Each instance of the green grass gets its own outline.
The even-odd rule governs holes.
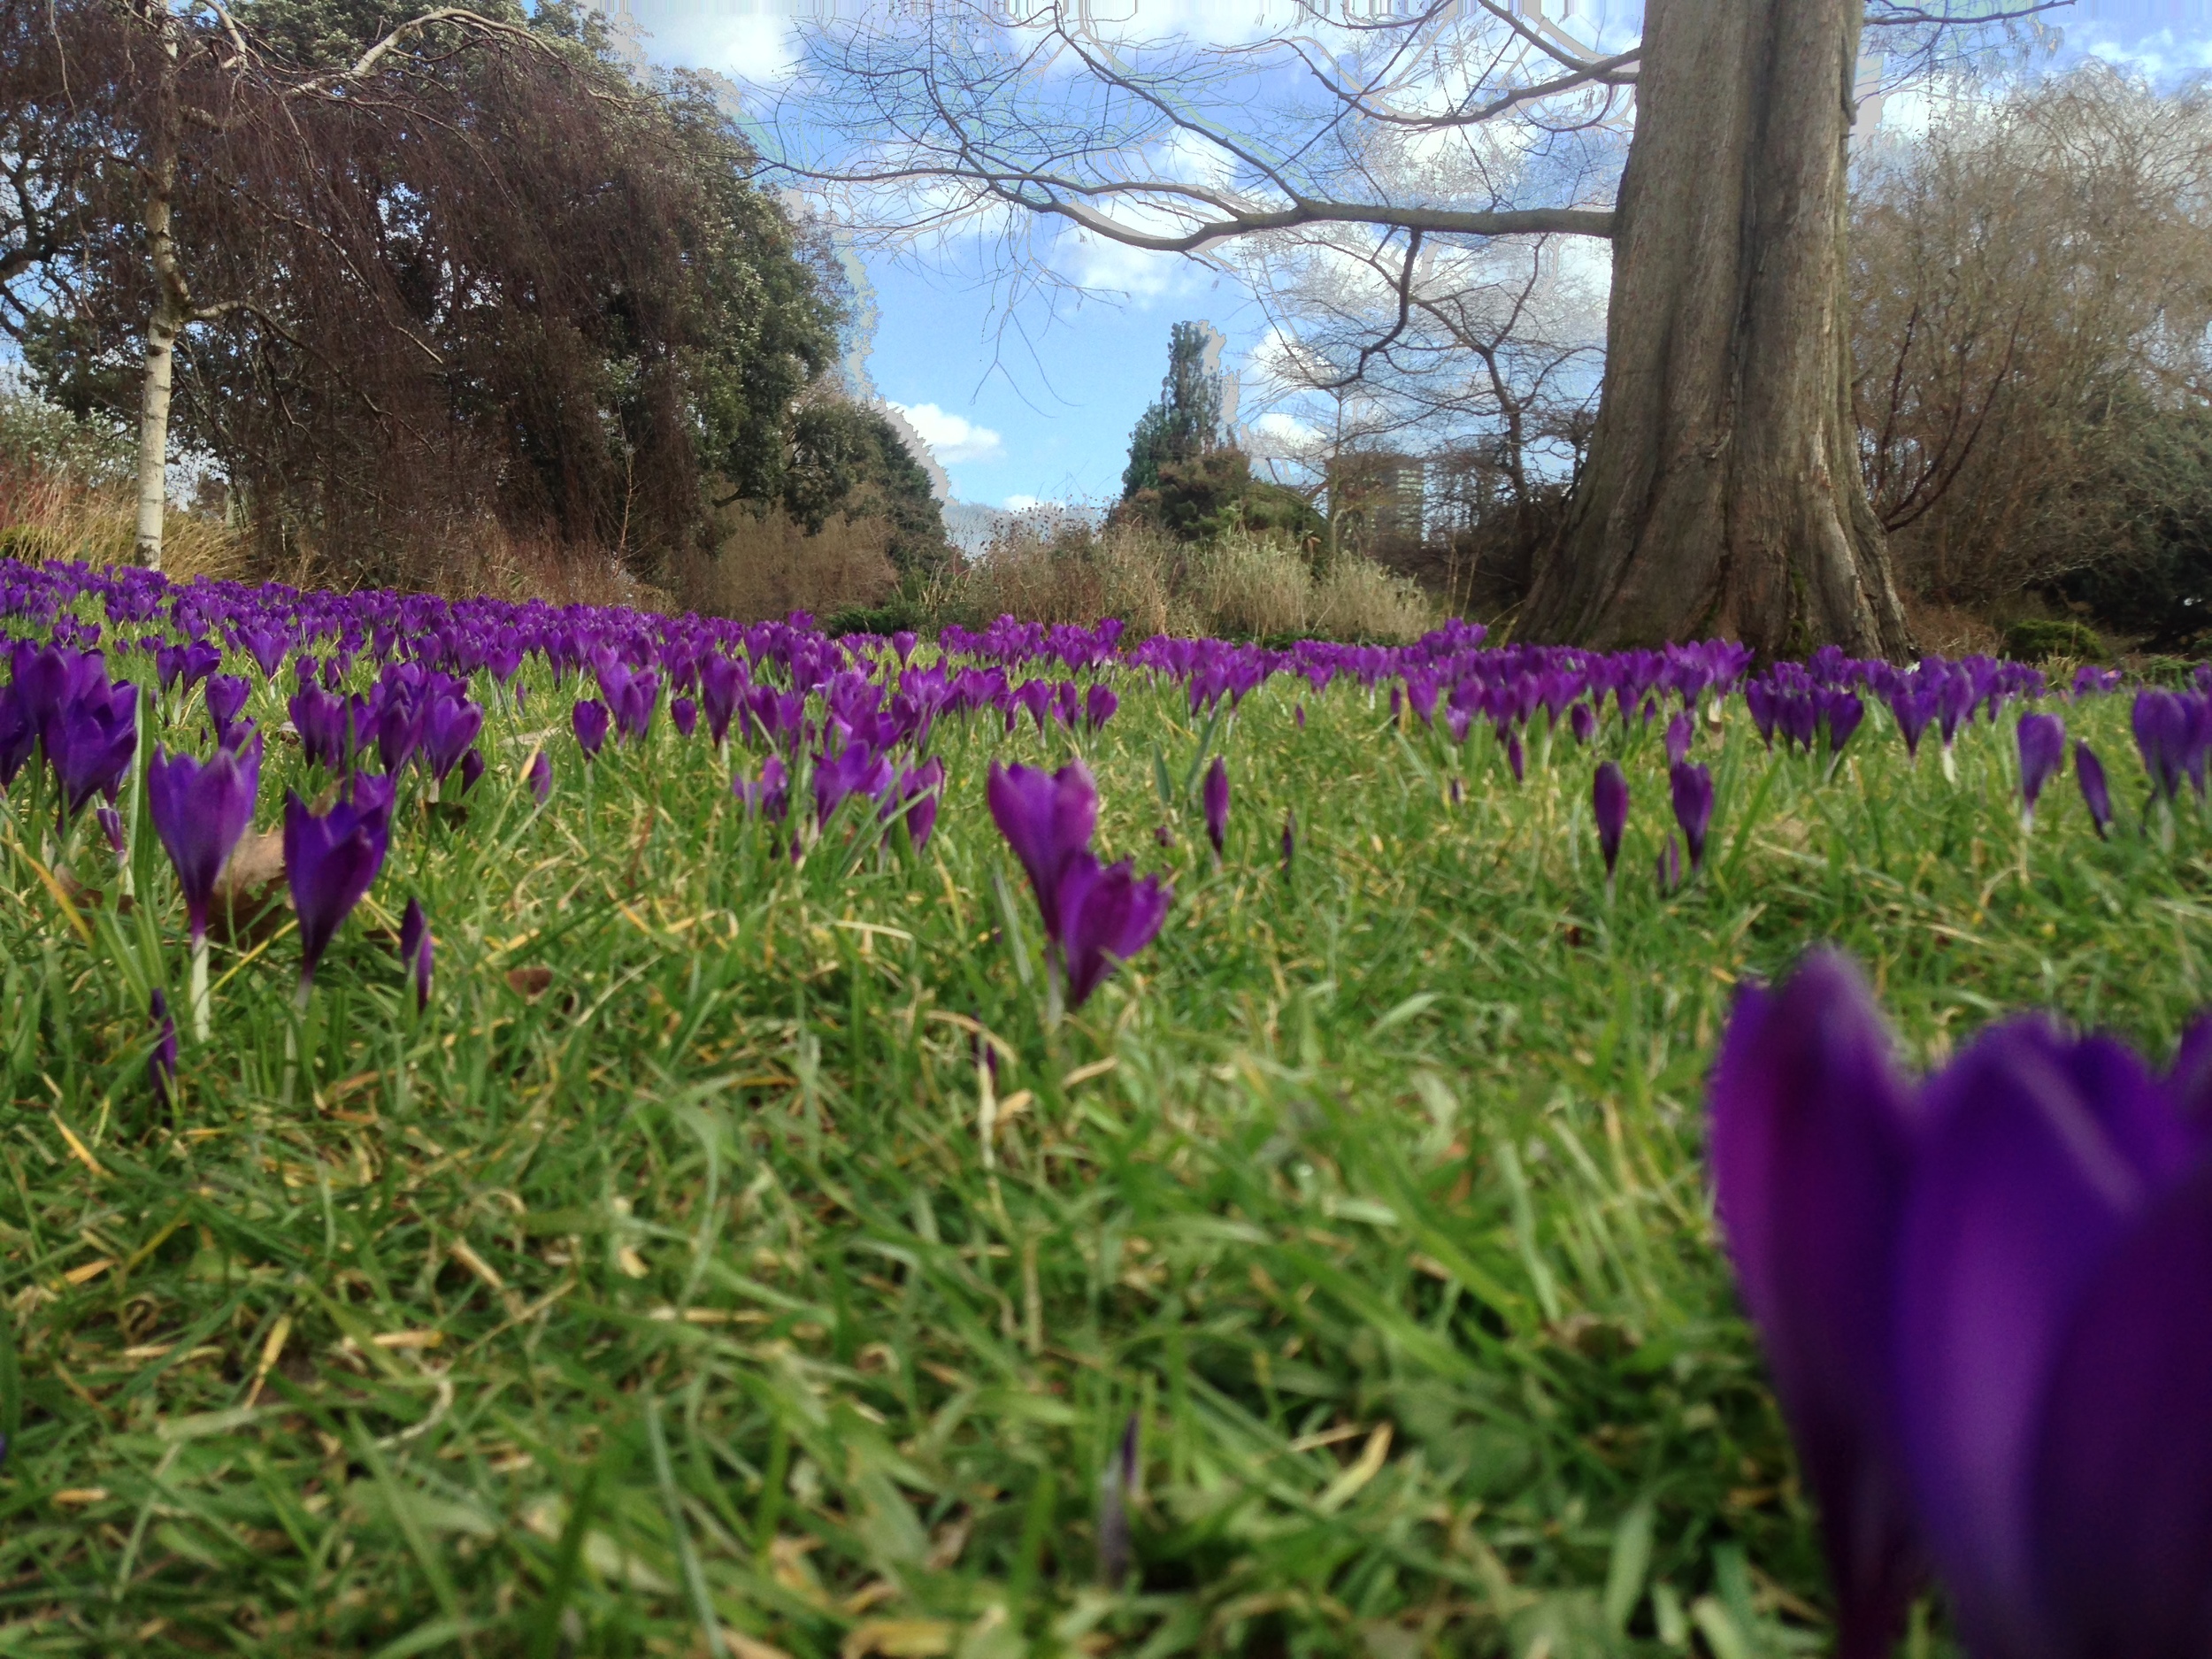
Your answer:
[[[1720,784],[1709,878],[1663,900],[1649,876],[1667,815],[1656,724],[1623,751],[1635,800],[1617,902],[1606,904],[1586,807],[1591,757],[1563,738],[1516,788],[1486,733],[1457,757],[1354,688],[1268,687],[1217,732],[1236,789],[1227,861],[1216,872],[1188,803],[1164,809],[1155,779],[1190,772],[1198,738],[1176,694],[1125,682],[1122,714],[1086,748],[1103,793],[1102,845],[1172,874],[1178,898],[1160,941],[1056,1032],[1042,1028],[1033,911],[982,803],[987,759],[1060,760],[1032,729],[940,728],[951,781],[926,857],[848,847],[849,818],[795,868],[737,810],[704,739],[608,756],[589,785],[563,722],[556,796],[541,814],[517,780],[540,728],[495,712],[467,823],[403,811],[384,875],[325,964],[310,1016],[296,1026],[289,930],[244,957],[217,950],[214,1041],[186,1047],[173,1121],[150,1097],[145,987],[183,984],[181,905],[150,833],[135,840],[136,907],[61,903],[15,836],[0,908],[0,1243],[13,1347],[0,1350],[0,1653],[954,1655],[1657,1653],[1697,1646],[1722,1659],[1812,1648],[1826,1637],[1816,1532],[1714,1237],[1701,1156],[1701,1087],[1735,983],[1834,938],[1865,962],[1916,1060],[1935,1058],[1994,1014],[2034,1004],[2165,1048],[2204,997],[2210,842],[2186,797],[2174,852],[2131,833],[2101,844],[2062,779],[2025,853],[2011,802],[2010,722],[1962,736],[1956,786],[1873,718],[1831,784],[1814,758],[1766,755],[1739,704],[1701,745]],[[1142,1425],[1137,1578],[1116,1594],[1097,1582],[1100,1471],[1131,1416]],[[419,895],[437,932],[436,994],[418,1018],[385,931]],[[2133,797],[2140,783],[2116,699],[2069,712]],[[273,745],[261,824],[298,759]],[[1002,1056],[987,1110],[976,1032]],[[1286,880],[1277,842],[1294,805],[1300,846]]]

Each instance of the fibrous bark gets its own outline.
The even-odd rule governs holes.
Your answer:
[[[1856,654],[1901,657],[1911,647],[1881,534],[1861,481],[1850,404],[1843,243],[1860,18],[1859,0],[1652,0],[1647,9],[1638,117],[1617,205],[1605,383],[1591,450],[1572,515],[1529,595],[1523,634],[1609,648],[1717,634],[1738,636],[1768,657],[1832,641]]]

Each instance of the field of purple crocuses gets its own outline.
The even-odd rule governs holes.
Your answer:
[[[2055,1632],[2067,1654],[2129,1650],[2147,1608],[2185,1632],[2212,1365],[2158,1332],[2212,1327],[2198,1061],[2170,1058],[2212,990],[2212,687],[1977,659],[1760,664],[1727,642],[1610,654],[1497,642],[1456,621],[1409,646],[1262,645],[1002,621],[928,641],[551,605],[166,582],[150,572],[0,563],[0,1652],[685,1654],[987,1659],[1025,1654],[1784,1654],[1847,1638],[1854,1652]],[[2124,1497],[2162,1470],[2173,1515]]]

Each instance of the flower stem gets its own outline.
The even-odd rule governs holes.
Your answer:
[[[204,1045],[211,1038],[211,1018],[209,977],[209,947],[204,933],[200,933],[191,941],[189,999],[195,1042]]]

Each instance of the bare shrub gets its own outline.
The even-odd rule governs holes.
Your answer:
[[[1415,584],[1364,558],[1340,556],[1317,579],[1303,553],[1274,539],[1233,529],[1210,544],[1187,545],[1142,524],[1110,524],[1097,532],[1079,521],[1018,521],[942,592],[940,609],[948,618],[978,623],[1004,614],[1041,622],[1089,624],[1106,617],[1119,617],[1134,634],[1219,634],[1253,639],[1308,634],[1377,640],[1410,640],[1433,625],[1433,609]]]
[[[824,617],[840,609],[879,604],[896,587],[898,580],[887,556],[894,527],[887,518],[832,514],[811,534],[777,506],[757,515],[741,506],[726,510],[718,521],[718,538],[711,554],[685,552],[670,561],[671,593],[678,607],[704,614],[749,620],[780,618],[799,609]]]
[[[2212,259],[2212,90],[2198,84],[2169,97],[2115,69],[2094,62],[1993,105],[1977,105],[1863,167],[1851,234],[1856,411],[1870,497],[1890,537],[1901,584],[1939,603],[1981,605],[2110,559],[2134,537],[2128,492],[2112,486],[2155,426],[2202,403],[2212,383],[2206,334],[2212,302],[2202,274]]]
[[[1016,520],[1002,531],[945,594],[946,608],[981,621],[1003,614],[1048,623],[1090,624],[1106,617],[1119,617],[1137,634],[1188,632],[1198,619],[1180,592],[1191,550],[1147,525],[1112,525],[1099,532],[1080,519],[1032,517]]]

